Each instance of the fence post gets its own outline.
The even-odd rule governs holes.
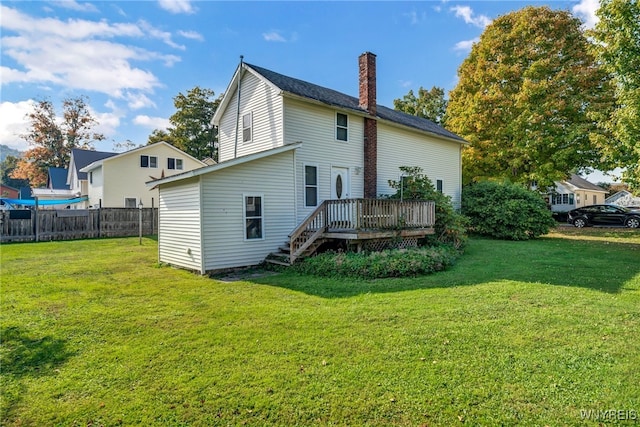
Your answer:
[[[152,196],[151,201],[151,235],[155,234],[154,233],[154,223],[155,219],[154,204],[154,199]]]
[[[98,238],[101,238],[101,226],[102,204],[102,199],[99,199],[98,216],[97,224],[98,230]]]
[[[38,225],[39,227],[38,220],[38,196],[34,197],[35,202],[34,219],[34,236],[35,242],[39,242],[38,233]]]
[[[139,243],[141,246],[142,242],[142,229],[143,223],[142,219],[143,209],[143,204],[141,199],[139,202],[138,209],[139,207]]]

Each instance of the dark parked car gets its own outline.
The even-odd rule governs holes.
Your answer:
[[[568,213],[568,222],[573,225],[580,228],[593,225],[625,226],[631,228],[636,228],[640,227],[640,210],[636,210],[614,205],[592,205],[574,209]]]

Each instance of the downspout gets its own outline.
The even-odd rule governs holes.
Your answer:
[[[238,72],[238,76],[237,99],[237,107],[236,130],[235,137],[234,152],[234,158],[237,158],[238,137],[239,131],[240,109],[241,85],[242,74],[243,62],[243,54],[240,57],[240,62]]]

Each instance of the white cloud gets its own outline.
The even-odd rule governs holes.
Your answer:
[[[572,8],[573,13],[584,22],[584,26],[589,29],[594,28],[597,23],[600,19],[596,16],[596,12],[599,7],[599,0],[580,0],[580,3],[576,5]]]
[[[152,107],[156,108],[156,104],[144,94],[137,92],[132,93],[126,93],[125,96],[128,102],[129,109],[135,110],[143,108]]]
[[[177,14],[181,13],[190,14],[195,13],[196,9],[192,4],[190,0],[159,0],[159,4],[161,8],[170,12],[170,13]]]
[[[480,28],[484,28],[492,22],[490,18],[485,15],[476,15],[472,9],[468,6],[458,6],[453,6],[450,10],[455,12],[455,16],[463,19],[467,24],[471,24]]]
[[[265,41],[272,42],[287,42],[286,38],[281,35],[279,31],[269,31],[271,32],[263,33],[262,35]]]
[[[413,83],[412,81],[400,80],[399,83],[401,87],[406,88],[411,87]]]
[[[479,41],[479,37],[474,38],[474,39],[457,42],[454,47],[454,50],[459,51],[463,51],[467,52],[471,50],[474,43],[476,43]]]
[[[98,8],[94,5],[88,2],[83,3],[79,3],[74,0],[61,0],[53,3],[60,7],[76,11],[83,12],[98,12]]]
[[[163,61],[166,66],[171,66],[181,59],[177,56],[148,50],[110,40],[118,37],[155,38],[175,48],[184,48],[171,41],[171,34],[156,29],[144,21],[135,24],[125,23],[109,23],[105,21],[71,20],[64,21],[51,18],[35,18],[5,6],[0,6],[2,17],[3,43],[3,55],[12,58],[17,65],[14,69],[3,65],[0,70],[3,85],[14,83],[32,83],[44,85],[59,85],[66,88],[100,92],[123,99],[125,91],[138,91],[151,93],[161,84],[152,72],[133,66],[133,61]]]
[[[3,117],[0,121],[0,140],[3,144],[20,151],[24,151],[30,148],[27,142],[20,138],[20,135],[25,134],[28,130],[30,124],[25,115],[32,111],[35,103],[32,99],[15,103],[11,102],[4,102],[0,103],[0,117]]]
[[[204,41],[204,37],[200,33],[193,31],[183,31],[181,30],[177,33],[181,36],[185,38],[200,41]]]
[[[158,129],[164,130],[171,126],[170,122],[167,118],[159,117],[152,117],[145,115],[139,115],[134,118],[133,123],[137,125],[145,127],[153,130]]]

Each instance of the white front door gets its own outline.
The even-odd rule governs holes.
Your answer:
[[[351,189],[350,185],[350,181],[349,168],[343,167],[331,167],[331,200],[344,199],[349,198]]]
[[[333,229],[349,229],[353,228],[353,210],[354,206],[348,202],[331,202],[327,212],[329,219],[329,227]],[[331,167],[331,200],[343,200],[349,198],[351,190],[349,168],[343,167]]]

